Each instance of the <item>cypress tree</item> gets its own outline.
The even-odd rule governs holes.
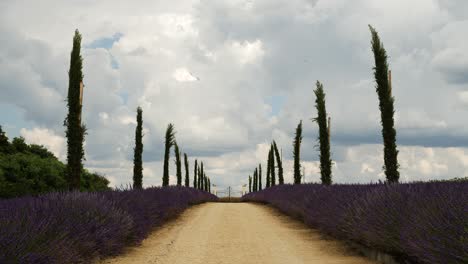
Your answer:
[[[271,148],[268,154],[267,163],[266,181],[266,188],[269,188],[271,185],[270,173],[271,169]]]
[[[392,88],[388,76],[388,71],[387,54],[377,32],[373,27],[369,25],[370,30],[372,35],[372,39],[371,43],[375,61],[374,74],[376,85],[376,90],[379,100],[379,106],[381,114],[382,133],[384,146],[384,168],[387,180],[390,183],[398,183],[399,179],[399,166],[397,158],[398,154],[396,143],[396,131],[394,127],[394,98],[392,95]]]
[[[204,180],[204,190],[207,191],[208,191],[208,178],[205,173]]]
[[[262,173],[261,164],[259,164],[258,174],[259,184],[259,190],[262,190]]]
[[[211,182],[209,177],[208,180],[208,192],[211,193]]]
[[[169,166],[170,152],[170,148],[176,143],[175,140],[175,133],[173,124],[170,123],[167,128],[165,136],[165,151],[163,173],[162,185],[164,186],[168,186],[169,184]]]
[[[322,184],[329,185],[332,183],[332,179],[331,175],[332,173],[331,169],[332,163],[330,155],[330,128],[328,123],[327,125],[327,116],[325,100],[325,94],[323,88],[323,86],[318,80],[316,84],[317,88],[314,91],[316,98],[316,107],[318,116],[312,120],[317,123],[319,127],[319,134],[318,139],[320,150],[320,162],[321,180]]]
[[[201,185],[201,179],[202,175],[201,170],[201,166],[199,166],[198,169],[198,173],[197,186],[196,188],[200,190],[201,188],[200,189]]]
[[[77,29],[73,39],[73,46],[70,61],[68,94],[67,98],[68,114],[64,121],[64,126],[66,126],[67,147],[67,161],[66,172],[68,184],[70,190],[80,190],[80,180],[83,167],[82,161],[84,158],[84,150],[83,145],[86,129],[81,120],[82,104],[82,95],[83,79],[82,66],[83,60],[81,54],[81,35]]]
[[[277,145],[275,141],[273,141],[273,148],[275,155],[278,166],[278,180],[280,185],[284,184],[283,169],[281,157],[277,147]]]
[[[189,187],[189,165],[187,155],[188,154],[184,153],[184,157],[185,173],[185,186],[188,187]]]
[[[294,141],[293,145],[294,147],[293,151],[294,161],[294,184],[300,184],[301,182],[301,178],[300,151],[300,147],[302,139],[302,119],[296,128],[296,132]]]
[[[204,171],[203,162],[201,162],[200,171],[199,178],[198,189],[202,190],[203,188],[203,181]]]
[[[193,187],[193,188],[197,188],[197,182],[198,184],[197,177],[198,167],[198,163],[197,159],[195,159],[194,172]]]
[[[176,171],[177,185],[180,186],[182,185],[182,179],[181,164],[180,151],[177,143],[175,143],[175,149],[174,147],[175,157]]]
[[[258,191],[258,181],[257,168],[256,168],[253,174],[254,187],[253,188],[254,192]]]
[[[143,168],[142,163],[142,155],[143,149],[142,136],[143,138],[142,129],[142,111],[141,107],[137,107],[137,125],[135,133],[135,138],[134,159],[133,182],[133,188],[137,189],[141,189],[142,187]]]
[[[253,192],[252,191],[252,178],[249,174],[248,182],[249,180],[249,193]]]
[[[275,186],[276,184],[275,167],[275,162],[274,153],[273,144],[272,144],[270,149],[271,161],[270,176],[271,186]]]

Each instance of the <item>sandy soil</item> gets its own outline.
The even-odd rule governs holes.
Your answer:
[[[272,264],[317,263],[324,264],[328,263],[357,264],[376,263],[347,251],[340,242],[324,239],[317,231],[309,229],[303,224],[279,213],[275,210],[266,206],[246,203],[208,203],[192,207],[184,212],[179,218],[169,223],[149,236],[139,247],[132,248],[124,255],[103,261],[100,263],[113,264],[140,263],[202,264],[227,263],[267,263]]]

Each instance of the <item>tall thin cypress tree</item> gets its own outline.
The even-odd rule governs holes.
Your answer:
[[[177,185],[180,186],[182,185],[182,177],[181,160],[180,156],[181,152],[180,151],[177,143],[175,143],[175,149],[174,147],[175,157],[176,171]]]
[[[203,183],[204,169],[203,162],[201,162],[200,171],[199,178],[198,189],[202,190],[203,188]]]
[[[196,188],[200,190],[201,188],[201,179],[202,175],[201,170],[201,166],[199,166],[198,169],[198,173],[197,186]]]
[[[262,190],[262,171],[261,164],[259,164],[258,174],[259,184],[259,190]]]
[[[253,188],[255,192],[258,191],[258,175],[257,168],[256,168],[253,174],[254,188]]]
[[[276,184],[275,168],[275,164],[274,151],[273,144],[271,144],[270,153],[271,151],[271,163],[270,174],[271,186],[275,186]]]
[[[169,184],[169,166],[170,152],[170,148],[176,143],[175,138],[175,133],[173,124],[170,123],[167,128],[165,136],[165,152],[163,169],[163,173],[162,186],[168,186]]]
[[[249,183],[249,193],[253,192],[252,191],[252,178],[249,174],[249,179],[248,177]]]
[[[302,119],[296,128],[296,132],[294,141],[293,145],[294,149],[293,148],[294,166],[294,184],[300,184],[301,182],[301,175],[300,154],[300,147],[302,140]]]
[[[205,173],[204,180],[204,190],[207,191],[208,191],[208,178]]]
[[[67,163],[66,170],[68,185],[70,190],[80,190],[80,180],[83,167],[82,161],[84,158],[84,150],[83,145],[86,129],[81,120],[83,87],[83,77],[82,68],[83,60],[81,54],[81,35],[77,29],[73,38],[73,46],[70,61],[68,94],[67,98],[68,114],[64,121],[64,126],[66,126],[67,147]]]
[[[280,185],[284,184],[283,169],[281,157],[277,147],[277,145],[275,141],[273,141],[273,148],[275,155],[278,166],[278,181]]]
[[[267,163],[266,181],[266,188],[269,188],[271,185],[270,170],[271,172],[271,148],[268,154]]]
[[[193,188],[197,188],[197,182],[198,184],[197,177],[198,167],[198,163],[197,159],[195,159],[194,172],[193,184]]]
[[[133,188],[137,189],[141,189],[142,187],[143,170],[142,161],[143,144],[142,141],[143,134],[142,133],[142,122],[143,124],[142,115],[142,111],[141,107],[137,107],[137,125],[135,133],[135,138],[134,159],[133,182]]]
[[[190,183],[189,176],[189,164],[188,160],[187,155],[188,154],[184,153],[184,157],[185,173],[185,186],[188,187],[189,187],[189,181]]]
[[[377,32],[373,27],[369,25],[370,30],[372,35],[372,39],[371,43],[375,61],[374,76],[376,83],[376,89],[379,99],[379,106],[381,114],[382,134],[384,146],[384,168],[387,180],[390,183],[398,183],[399,179],[399,166],[397,157],[398,153],[396,142],[396,131],[394,127],[394,98],[392,95],[392,88],[389,81],[388,74],[387,54]]]
[[[209,177],[208,180],[208,192],[211,193],[211,182]]]
[[[332,161],[330,155],[330,128],[328,123],[327,125],[327,116],[325,100],[325,94],[323,88],[323,86],[318,80],[316,84],[317,88],[314,91],[316,98],[315,105],[317,110],[318,116],[312,119],[317,123],[319,127],[319,134],[318,139],[320,150],[320,164],[321,178],[322,184],[328,185],[332,184],[332,170],[331,172]]]

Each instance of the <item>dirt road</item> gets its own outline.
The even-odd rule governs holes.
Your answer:
[[[208,203],[192,207],[184,212],[179,218],[153,233],[143,242],[142,246],[131,249],[125,254],[119,257],[103,261],[102,263],[113,264],[141,263],[194,264],[247,263],[289,264],[302,263],[325,263],[357,264],[376,263],[346,251],[340,242],[325,240],[315,231],[308,228],[299,222],[281,214],[266,206],[246,203]]]

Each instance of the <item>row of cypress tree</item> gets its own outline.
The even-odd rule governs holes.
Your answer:
[[[376,84],[376,91],[378,95],[381,116],[382,134],[384,146],[384,169],[387,183],[398,183],[399,179],[399,166],[397,158],[398,154],[396,143],[396,131],[394,127],[394,98],[392,94],[391,78],[389,72],[386,52],[376,30],[370,24],[369,27],[372,37],[371,44],[375,62],[374,71],[374,77]],[[319,131],[317,140],[319,145],[320,155],[319,153],[321,180],[322,184],[328,185],[332,184],[332,163],[330,149],[330,127],[331,119],[327,114],[323,84],[317,81],[314,93],[316,97],[315,104],[317,115],[312,120],[318,124]],[[284,184],[281,163],[275,141],[273,141],[272,146],[269,152],[267,161],[268,167],[267,166],[266,186],[267,188],[275,185],[275,167],[273,153],[274,153],[278,162],[279,175],[279,184]],[[302,119],[297,126],[293,143],[294,171],[294,184],[300,184],[302,178],[300,160],[300,148],[302,140]],[[261,179],[261,172],[259,175],[256,168],[252,178],[249,174],[249,192],[253,192],[262,190]]]
[[[184,159],[185,177],[182,183],[182,164],[181,157],[182,153],[175,138],[175,129],[174,125],[170,123],[166,129],[165,138],[165,147],[163,171],[162,186],[169,186],[169,167],[170,151],[171,147],[174,147],[177,185],[180,186],[190,187],[190,178],[188,157],[186,153],[183,153]],[[134,166],[133,187],[141,189],[142,187],[142,173],[143,169],[142,164],[142,153],[143,149],[142,138],[142,110],[139,106],[137,109],[137,124],[135,136]],[[193,187],[202,190],[209,192],[211,191],[211,185],[210,178],[207,177],[202,162],[200,167],[198,167],[198,161],[195,159],[194,172],[194,176]]]
[[[81,55],[81,43],[82,37],[78,30],[75,30],[70,60],[69,77],[69,83],[67,101],[68,113],[64,121],[64,126],[66,127],[67,147],[67,163],[66,172],[69,190],[80,190],[80,181],[83,170],[84,149],[83,145],[86,132],[86,128],[81,119],[83,92],[83,59]],[[175,132],[173,124],[169,124],[166,131],[165,138],[165,147],[162,185],[165,186],[169,185],[169,165],[170,149],[174,146],[176,168],[177,185],[182,185],[182,175],[181,152],[175,138]],[[143,184],[143,162],[142,158],[143,150],[143,112],[140,106],[137,109],[137,124],[135,132],[134,162],[133,173],[133,187],[136,189],[141,189]],[[210,180],[205,174],[202,163],[198,171],[195,163],[194,180],[194,187],[201,190],[210,191]],[[185,186],[189,188],[189,167],[187,155],[188,154],[184,153],[185,177]]]

